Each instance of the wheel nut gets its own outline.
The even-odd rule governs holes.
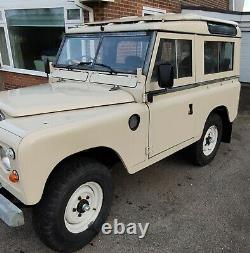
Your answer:
[[[90,211],[90,206],[88,204],[84,204],[82,208],[83,211],[86,212]]]

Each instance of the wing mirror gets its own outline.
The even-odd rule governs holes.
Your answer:
[[[163,64],[160,64],[158,68],[158,82],[160,87],[163,88],[167,89],[168,88],[172,88],[174,84],[174,69],[172,65],[167,63]]]

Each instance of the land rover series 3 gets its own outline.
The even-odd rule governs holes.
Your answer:
[[[115,20],[87,24],[70,30],[64,37],[56,61],[51,68],[49,84],[9,91],[0,92],[0,186],[9,192],[25,205],[33,206],[33,217],[35,229],[43,242],[52,249],[64,252],[76,251],[91,241],[100,230],[108,215],[111,206],[113,190],[109,164],[113,161],[119,160],[127,171],[132,174],[186,147],[190,147],[190,156],[196,165],[205,166],[213,160],[221,142],[230,143],[233,122],[237,116],[240,90],[239,75],[240,41],[241,33],[237,23],[192,15],[175,15],[122,18]],[[0,195],[0,217],[10,226],[24,225],[23,213],[11,201]]]

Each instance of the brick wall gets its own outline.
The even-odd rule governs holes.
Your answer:
[[[13,89],[17,88],[30,86],[40,84],[49,82],[47,81],[49,80],[45,77],[43,77],[28,75],[16,73],[3,71],[0,71],[2,86],[5,90]]]
[[[177,13],[181,12],[181,3],[199,6],[219,9],[228,10],[229,8],[229,0],[188,0],[184,1],[176,0],[140,0],[136,1],[132,0],[116,0],[110,3],[108,2],[100,2],[89,4],[89,6],[93,8],[95,16],[95,20],[102,20],[122,17],[123,16],[142,16],[143,6],[151,7],[155,8],[164,9],[168,12],[172,12]]]

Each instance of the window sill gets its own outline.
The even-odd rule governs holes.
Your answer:
[[[29,70],[23,69],[19,69],[6,66],[2,66],[1,68],[0,66],[0,71],[11,72],[15,73],[28,75],[35,76],[43,77],[47,77],[47,74],[43,72],[39,71]]]

